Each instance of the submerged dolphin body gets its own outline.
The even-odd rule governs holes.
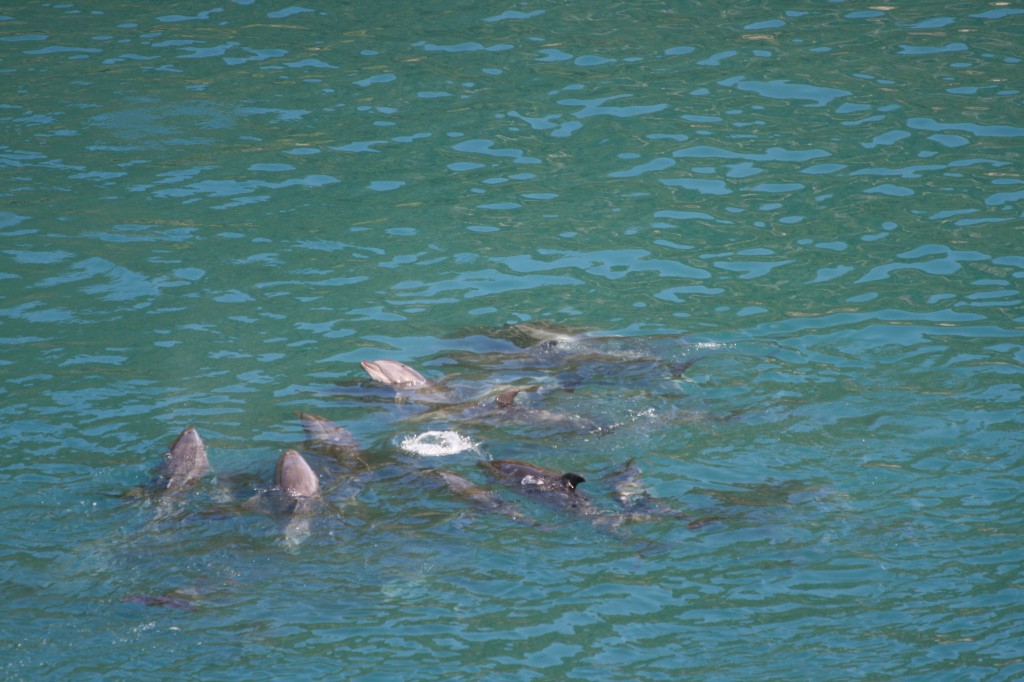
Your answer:
[[[497,396],[493,402],[493,409],[490,415],[493,421],[510,421],[518,423],[529,423],[546,426],[548,431],[570,431],[592,433],[607,433],[612,427],[602,426],[587,418],[577,414],[567,414],[544,409],[525,407],[514,402],[521,389],[510,389]]]
[[[596,330],[555,325],[544,321],[511,324],[497,329],[469,330],[495,343],[469,355],[470,363],[508,370],[558,370],[557,387],[569,392],[597,376],[624,374],[630,376],[642,371],[655,380],[683,378],[689,367],[700,358],[692,354],[697,348],[676,334],[653,334],[640,337],[605,335]],[[668,351],[672,359],[666,359],[664,351]],[[677,358],[681,350],[685,357]]]
[[[571,342],[581,338],[589,330],[582,328],[561,327],[549,322],[541,321],[539,322],[525,322],[506,325],[490,332],[489,336],[507,341],[519,348],[529,348],[545,342]]]
[[[636,464],[634,459],[630,459],[618,469],[602,477],[602,480],[612,485],[613,497],[632,520],[640,520],[660,516],[665,517],[688,518],[686,515],[673,509],[662,501],[651,496],[640,480],[641,470]]]
[[[196,603],[196,599],[195,595],[183,592],[173,592],[161,595],[151,594],[131,594],[121,597],[120,602],[132,603],[152,607],[164,607],[184,611],[197,611],[199,607]]]
[[[175,440],[164,455],[164,460],[159,470],[158,476],[157,487],[170,492],[180,491],[199,481],[210,469],[206,448],[205,444],[194,427],[189,426],[184,429]]]
[[[591,336],[588,330],[581,328],[560,328],[550,323],[538,322],[513,324],[495,331],[493,336],[506,340],[539,360],[576,360],[599,359],[621,362],[657,359],[645,347],[620,347],[624,337],[608,336]]]
[[[411,421],[436,421],[440,420],[499,426],[506,425],[532,425],[547,435],[566,432],[587,433],[603,433],[609,429],[579,415],[566,414],[516,404],[516,396],[525,389],[509,389],[481,400],[439,406],[410,417]]]
[[[306,446],[310,451],[319,455],[327,455],[320,462],[324,468],[321,472],[328,483],[328,488],[336,491],[335,484],[340,484],[349,494],[345,497],[353,497],[363,485],[362,474],[370,474],[372,467],[364,457],[364,452],[355,438],[347,429],[324,417],[310,413],[298,412],[307,441]]]
[[[346,429],[328,419],[318,415],[298,411],[297,415],[300,419],[307,440],[319,447],[333,451],[350,452],[358,452],[360,448],[354,436]]]
[[[508,388],[481,401],[479,395],[474,399],[459,398],[454,391],[443,389],[430,382],[414,369],[397,361],[387,360],[361,361],[363,368],[373,380],[392,386],[397,390],[416,389],[416,399],[432,405],[425,411],[411,418],[418,421],[445,420],[491,424],[514,423],[531,423],[544,426],[545,430],[554,432],[567,431],[599,433],[609,430],[584,417],[517,405],[514,399],[524,388]],[[399,399],[406,398],[400,392]]]
[[[673,508],[663,501],[650,495],[640,480],[641,470],[636,464],[634,459],[630,459],[620,468],[602,477],[603,481],[612,485],[613,497],[625,511],[619,518],[623,521],[649,521],[658,518],[669,518],[685,520],[689,529],[696,530],[720,519],[716,517],[705,517],[694,519],[687,514]]]
[[[517,505],[508,502],[494,491],[479,487],[462,477],[446,471],[437,471],[438,474],[452,492],[482,507],[492,511],[504,514],[517,521],[533,522],[519,510]]]
[[[503,502],[502,497],[493,491],[485,489],[475,485],[468,480],[462,477],[452,473],[444,471],[437,471],[438,474],[449,488],[461,496],[472,501],[488,507],[494,507]]]

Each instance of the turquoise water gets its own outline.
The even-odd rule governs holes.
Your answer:
[[[856,2],[728,3],[405,3],[39,4],[1,11],[0,397],[4,612],[0,664],[5,679],[545,679],[700,680],[791,679],[1009,680],[1024,677],[1022,294],[1024,271],[1021,60],[1024,12],[1011,4],[924,2],[887,6]],[[506,456],[584,474],[594,504],[615,513],[602,475],[635,456],[649,493],[701,523],[663,517],[614,528],[503,490],[537,525],[489,512],[446,490],[429,472],[438,467],[492,487],[474,460]],[[303,444],[298,410],[322,414],[354,432],[373,471],[351,480],[314,452],[327,500],[300,543],[286,533],[284,520],[245,501],[270,487],[278,453]],[[543,421],[457,421],[367,383],[359,360],[394,358],[468,393],[519,385],[524,406],[618,426],[604,436]],[[189,423],[205,437],[216,476],[182,497],[139,496],[170,441]],[[508,325],[527,322],[566,328],[616,353],[533,357],[500,339]],[[456,429],[479,447],[446,457],[416,457],[399,442],[429,429]]]

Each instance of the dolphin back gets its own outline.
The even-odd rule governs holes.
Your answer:
[[[577,485],[586,480],[583,476],[575,473],[563,473],[523,461],[511,459],[484,461],[479,463],[486,471],[500,478],[525,486],[540,490],[551,490],[566,489],[573,492]]]

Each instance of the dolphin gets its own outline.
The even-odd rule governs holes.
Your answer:
[[[279,457],[275,477],[275,488],[282,510],[288,519],[283,528],[285,544],[294,548],[303,542],[310,533],[310,518],[321,502],[319,478],[300,453],[294,450],[287,450]]]
[[[614,498],[625,511],[620,517],[622,521],[647,521],[657,518],[673,518],[687,521],[687,527],[693,531],[721,519],[717,517],[705,517],[693,519],[688,515],[671,507],[663,501],[651,496],[640,480],[641,469],[637,466],[634,459],[630,459],[618,469],[602,477],[603,481],[612,485]]]
[[[429,381],[420,373],[403,363],[391,360],[382,359],[373,361],[364,361],[360,363],[362,367],[372,379],[383,384],[403,388],[414,388],[428,385]]]
[[[307,440],[324,449],[343,451],[358,452],[360,448],[358,443],[354,437],[348,430],[321,416],[303,412],[296,412],[301,421]]]
[[[634,520],[641,520],[658,516],[682,518],[688,518],[686,515],[673,509],[662,501],[651,496],[640,480],[641,470],[636,464],[634,459],[630,459],[618,469],[602,477],[602,480],[612,485],[613,497],[625,511],[628,517]]]
[[[460,399],[455,392],[430,382],[414,369],[397,361],[387,360],[361,361],[361,367],[376,381],[399,389],[416,389],[416,399],[431,405],[425,411],[413,416],[413,420],[422,421],[444,419],[448,420],[491,424],[510,423],[532,423],[543,425],[548,431],[568,431],[602,433],[609,429],[579,415],[562,414],[546,410],[526,407],[515,403],[515,398],[525,388],[504,388],[496,395],[492,393],[481,401],[479,396],[470,400]],[[399,400],[406,398],[400,394]]]
[[[575,473],[563,473],[519,460],[508,459],[482,461],[478,463],[486,472],[500,480],[517,484],[529,490],[545,492],[551,491],[575,493],[578,485],[586,481],[582,475]]]
[[[157,487],[170,492],[180,491],[199,481],[210,469],[206,448],[205,444],[194,427],[189,426],[182,431],[163,456],[164,460],[159,470],[158,476]]]
[[[440,470],[436,472],[452,492],[484,508],[506,515],[515,520],[534,523],[520,511],[517,506],[504,500],[498,493],[475,485],[465,478],[449,472]]]
[[[609,432],[612,427],[603,426],[583,416],[575,414],[568,414],[542,409],[523,406],[515,402],[517,396],[524,389],[510,389],[499,394],[488,406],[492,408],[488,415],[490,421],[511,421],[521,423],[532,423],[545,426],[554,431],[570,431],[603,434]]]
[[[303,412],[297,412],[307,440],[306,445],[310,451],[331,458],[323,462],[325,468],[321,473],[330,481],[340,480],[341,477],[347,478],[361,471],[369,471],[372,467],[364,457],[364,453],[355,437],[345,428],[322,416]]]
[[[587,497],[577,491],[577,486],[587,480],[582,475],[570,472],[563,473],[518,460],[507,459],[503,460],[483,460],[478,463],[487,473],[501,482],[528,493],[537,495],[546,502],[582,516],[597,517],[602,515],[601,510]]]
[[[562,327],[546,321],[528,322],[506,325],[492,332],[493,337],[505,340],[520,348],[528,348],[544,342],[572,342],[582,337],[588,330],[581,328],[575,329],[566,327]]]
[[[708,495],[716,500],[733,506],[750,507],[785,506],[794,506],[823,496],[822,486],[813,481],[799,480],[789,480],[777,481],[773,480],[754,484],[735,484],[736,490],[718,490],[702,488],[692,489],[692,493]]]
[[[597,330],[556,325],[545,320],[506,325],[497,329],[482,330],[470,329],[471,332],[500,343],[501,347],[488,346],[484,351],[470,354],[470,362],[507,369],[558,369],[561,373],[558,379],[558,387],[568,392],[593,378],[594,366],[611,370],[614,375],[629,374],[649,369],[652,378],[683,379],[688,368],[700,358],[691,354],[698,348],[674,334],[655,334],[638,337],[611,335]],[[680,347],[686,349],[686,359],[665,359],[665,350],[675,358]]]
[[[398,361],[382,359],[382,360],[361,361],[360,365],[374,382],[394,388],[394,402],[405,403],[412,401],[416,403],[431,405],[441,404],[448,405],[459,402],[459,396],[441,383],[436,383],[429,380],[416,370]]]
[[[164,595],[138,594],[130,594],[122,597],[119,601],[154,607],[158,606],[185,611],[193,611],[198,610],[198,606],[195,602],[195,597],[191,595],[185,595],[182,593],[172,593]]]
[[[546,433],[566,432],[603,433],[610,430],[580,415],[567,414],[521,405],[516,402],[516,396],[523,391],[532,389],[515,388],[503,390],[496,395],[492,394],[482,399],[434,407],[410,417],[411,421],[433,421],[442,420],[499,426],[505,424],[531,424],[540,428]]]

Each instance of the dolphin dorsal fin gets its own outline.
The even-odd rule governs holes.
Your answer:
[[[570,490],[574,490],[581,483],[585,482],[586,480],[582,475],[574,473],[564,473],[561,478]]]
[[[508,407],[512,406],[516,397],[521,389],[510,389],[499,394],[495,399],[495,403],[500,407]]]

